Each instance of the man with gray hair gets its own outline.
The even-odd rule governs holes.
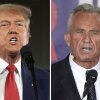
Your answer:
[[[36,69],[35,72],[36,80],[36,84],[33,84],[32,81],[32,77],[27,67],[27,65],[23,59],[22,60],[20,50],[29,43],[30,31],[29,27],[30,23],[30,17],[32,16],[30,8],[27,7],[22,5],[14,4],[1,4],[0,7],[0,100],[48,100],[49,96],[49,76],[48,79],[44,77],[45,73],[41,71]],[[36,87],[37,85],[37,91],[35,91],[33,87]],[[46,74],[47,76],[47,73]],[[36,92],[38,93],[35,93]]]
[[[90,4],[85,3],[85,4],[80,5],[74,9],[72,13],[70,15],[68,21],[68,31],[64,36],[65,41],[66,43],[70,48],[70,54],[64,59],[54,64],[52,64],[51,71],[51,100],[100,100],[100,96],[99,92],[100,88],[100,8],[96,6],[94,6]]]

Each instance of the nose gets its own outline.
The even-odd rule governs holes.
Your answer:
[[[16,25],[14,23],[10,23],[12,24],[10,25],[8,34],[18,34],[17,31]]]
[[[15,31],[11,31],[9,32],[7,33],[9,34],[19,34]]]
[[[17,31],[17,27],[15,23],[13,22],[11,22],[9,26],[9,34],[11,31],[11,34],[13,34]]]
[[[89,33],[88,33],[84,34],[84,35],[83,39],[85,43],[90,43],[91,41],[91,37]]]

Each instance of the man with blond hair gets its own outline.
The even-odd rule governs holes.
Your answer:
[[[35,71],[36,75],[35,75],[36,77],[37,93],[34,92],[36,92],[33,87],[34,87],[34,84],[32,82],[32,77],[29,71],[28,72],[27,64],[23,60],[21,57],[21,55],[20,50],[29,43],[30,31],[29,27],[30,23],[30,18],[32,15],[32,14],[31,10],[27,7],[22,5],[14,4],[1,4],[0,7],[0,100],[48,100],[48,88],[49,84],[48,80],[50,80],[43,77],[45,76],[43,76],[45,73],[41,71],[36,69]],[[38,94],[38,96],[35,95]]]

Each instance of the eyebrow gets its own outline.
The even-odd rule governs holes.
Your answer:
[[[6,20],[1,20],[0,23],[6,22],[10,23],[10,21]],[[24,20],[15,20],[15,22],[24,22]]]
[[[0,23],[7,22],[9,23],[9,21],[5,20],[1,20]]]
[[[14,22],[24,22],[24,20],[17,20]]]

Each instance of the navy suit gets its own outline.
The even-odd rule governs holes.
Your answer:
[[[37,88],[39,99],[40,100],[49,100],[49,76],[48,72],[43,71],[38,69],[35,69],[35,74],[36,78]],[[23,86],[23,100],[36,100],[35,95],[35,91],[33,87],[32,86],[32,77],[25,62],[23,60],[22,62],[22,72]]]
[[[80,96],[77,89],[73,75],[71,69],[69,62],[69,56],[63,60],[56,63],[52,65],[51,70],[51,100],[81,100]]]

